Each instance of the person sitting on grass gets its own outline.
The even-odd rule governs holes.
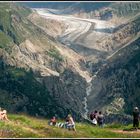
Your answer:
[[[65,122],[63,126],[63,128],[68,128],[69,120],[69,116],[67,116]]]
[[[51,125],[55,126],[57,121],[55,116],[52,116],[54,117],[50,120],[49,125]]]
[[[69,114],[67,118],[68,123],[67,121],[67,127],[70,131],[72,128],[75,132],[76,131],[75,127],[75,123],[72,116]]]
[[[5,110],[2,111],[0,107],[0,120],[4,120],[9,121],[8,117],[7,116],[7,111]]]

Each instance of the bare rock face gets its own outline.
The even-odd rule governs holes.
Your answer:
[[[51,116],[56,114],[60,117],[65,117],[69,113],[73,113],[75,118],[77,119],[81,118],[81,114],[84,112],[83,107],[83,97],[87,94],[85,93],[86,85],[86,81],[90,78],[90,74],[84,65],[85,61],[83,56],[80,55],[64,45],[59,42],[50,34],[40,27],[31,22],[27,17],[22,16],[15,11],[15,15],[8,13],[8,16],[12,18],[12,21],[8,21],[10,26],[3,30],[2,33],[3,37],[8,38],[12,43],[8,46],[3,45],[0,49],[0,62],[1,60],[0,70],[2,74],[1,77],[0,84],[1,96],[8,102],[4,103],[1,99],[0,104],[5,107],[11,112],[25,112],[32,115],[41,116]],[[56,34],[60,34],[58,30],[56,32],[57,27],[53,29]],[[51,20],[51,25],[56,24],[56,21]],[[6,32],[9,32],[9,28],[11,29],[9,36]],[[17,32],[19,36],[15,36]],[[17,26],[15,25],[19,22]],[[58,27],[61,25],[59,23]],[[3,25],[1,28],[5,27]]]

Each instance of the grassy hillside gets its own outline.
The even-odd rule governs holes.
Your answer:
[[[10,114],[8,116],[10,120],[9,122],[4,122],[0,121],[0,137],[3,138],[27,138],[47,138],[51,137],[56,138],[117,138],[123,138],[140,137],[140,133],[138,132],[134,132],[132,133],[128,131],[129,132],[120,133],[123,129],[128,130],[132,127],[131,125],[127,126],[124,126],[113,124],[106,126],[103,128],[96,127],[86,123],[76,123],[76,132],[71,130],[71,131],[68,130],[63,128],[59,128],[54,126],[49,126],[48,123],[48,119],[44,119],[32,117],[25,115]],[[63,122],[62,119],[61,122]]]
[[[17,5],[10,3],[0,3],[0,17],[1,21],[0,19],[1,30],[2,30],[6,33],[10,32],[11,31],[9,30],[14,31],[14,28],[12,24],[11,25],[12,19],[14,15],[18,17],[20,19],[16,19],[20,21],[19,22],[23,19],[20,18],[26,18],[31,12],[31,10],[27,8],[23,7],[18,7]]]
[[[14,43],[19,45],[25,38],[23,34],[23,30],[21,33],[20,30],[18,28],[20,24],[24,24],[24,26],[27,24],[23,23],[23,18],[25,21],[25,19],[31,12],[31,10],[27,8],[23,7],[18,7],[17,5],[10,3],[0,3],[0,36],[1,40],[0,43],[0,48],[4,48],[6,51],[10,51],[11,47],[15,44]]]

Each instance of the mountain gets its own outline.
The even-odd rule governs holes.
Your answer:
[[[109,20],[115,17],[120,17],[127,18],[131,17],[136,14],[139,13],[140,5],[139,3],[135,2],[55,2],[57,3],[51,2],[19,2],[19,5],[22,5],[27,6],[31,8],[43,8],[56,9],[60,11],[58,12],[57,10],[55,14],[59,14],[58,13],[62,14],[66,14],[73,15],[78,17],[94,18],[104,20]]]
[[[115,17],[115,18],[119,17],[128,18],[126,19],[130,18],[136,14],[139,13],[140,9],[140,4],[136,2],[126,2],[128,3],[122,2],[86,2],[80,3],[80,2],[71,5],[63,10],[61,10],[62,12],[62,14],[72,14],[77,17],[86,18],[91,18],[89,19],[95,18],[93,19],[109,20]]]
[[[23,6],[27,6],[31,8],[43,8],[58,9],[64,9],[76,3],[74,2],[57,2],[57,0],[54,4],[54,2],[49,2],[45,1],[47,2],[19,2],[18,4]]]
[[[33,11],[29,9],[24,7],[18,6],[12,3],[3,3],[0,5],[1,9],[0,13],[1,17],[0,26],[1,40],[0,44],[1,68],[1,85],[0,87],[1,91],[0,93],[3,98],[1,98],[0,103],[1,107],[6,107],[9,111],[14,112],[27,112],[30,114],[35,115],[52,116],[53,114],[57,114],[62,117],[66,115],[70,112],[77,115],[80,110],[82,112],[83,105],[82,102],[82,98],[85,94],[84,89],[85,91],[86,82],[84,78],[85,76],[85,70],[81,69],[80,64],[83,58],[71,50],[62,45],[58,42],[54,38],[50,36],[43,30],[32,23],[27,17],[27,16]],[[76,94],[78,94],[79,88],[84,90],[80,92],[80,96]],[[75,102],[72,101],[76,98]],[[67,101],[68,97],[70,99]],[[79,75],[83,75],[82,77]]]
[[[65,3],[36,3],[0,3],[0,34],[1,38],[0,43],[0,94],[2,98],[0,100],[0,106],[6,108],[11,112],[24,112],[32,115],[39,116],[50,117],[56,114],[58,117],[63,118],[69,113],[73,115],[75,119],[79,121],[87,117],[88,114],[95,109],[102,110],[105,115],[107,120],[112,121],[116,120],[121,122],[127,121],[134,106],[139,106],[139,57],[140,25],[139,4],[137,3],[106,2],[100,3],[85,3],[79,2]],[[116,116],[112,119],[108,119],[113,116]]]
[[[139,47],[140,43],[140,39],[138,36],[138,38],[134,40],[134,41],[118,51],[111,57],[108,60],[107,64],[103,66],[95,79],[92,83],[92,93],[89,97],[89,108],[92,110],[91,108],[102,108],[105,112],[109,114],[111,113],[116,114],[120,114],[124,112],[131,115],[132,110],[135,106],[139,106],[139,87],[140,89],[139,80],[139,73],[140,53],[140,49]]]
[[[98,71],[95,73],[94,71],[94,76],[92,82],[92,88],[90,93],[91,93],[88,97],[88,107],[91,112],[94,108],[98,109],[102,109],[102,111],[107,113],[108,114],[120,114],[125,113],[131,115],[132,115],[132,111],[135,106],[139,106],[138,95],[139,97],[139,86],[140,88],[139,81],[139,69],[140,59],[139,54],[140,56],[139,48],[140,44],[139,25],[139,17],[140,19],[139,13],[138,15],[131,19],[125,26],[114,32],[114,34],[112,37],[115,35],[120,34],[121,40],[127,40],[127,42],[125,45],[122,43],[119,48],[115,49],[115,52],[110,55],[106,60],[106,63],[102,65]],[[134,37],[130,42],[131,35]],[[110,40],[115,41],[115,38],[114,38]],[[129,42],[127,39],[128,35],[129,37]],[[113,46],[115,46],[115,43],[113,43]],[[95,69],[93,65],[93,70]],[[116,43],[119,44],[119,42]]]
[[[112,3],[110,2],[101,2],[103,3],[99,2],[81,2],[83,3],[80,2],[78,3],[76,3],[71,5],[67,8],[63,10],[64,12],[62,13],[69,14],[75,13],[78,12],[82,12],[80,11],[87,13],[91,12],[92,10],[92,12],[96,10],[103,9],[101,8],[107,7]]]

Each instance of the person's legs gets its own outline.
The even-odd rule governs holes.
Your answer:
[[[7,114],[5,114],[5,118],[8,122],[10,120],[8,119]]]
[[[139,120],[136,120],[136,128],[140,127],[139,126]]]
[[[49,122],[49,125],[52,126],[54,124],[51,122]]]
[[[76,131],[75,125],[73,125],[73,130]]]
[[[67,126],[69,130],[74,127],[73,126],[72,124],[68,124]]]
[[[100,121],[99,126],[100,127],[102,127],[102,123]]]
[[[56,122],[53,122],[53,126],[57,125],[56,124]]]
[[[68,124],[68,129],[71,130],[71,129],[75,131],[76,131],[75,125],[73,124]]]
[[[138,119],[138,123],[137,127],[139,128],[139,121]]]
[[[103,120],[100,124],[100,127],[103,127]]]
[[[133,127],[135,127],[136,123],[135,118],[133,121]]]
[[[135,119],[133,121],[133,126],[137,131],[138,125],[139,127],[139,120]]]
[[[69,129],[70,131],[71,124],[67,124],[68,131]]]
[[[6,115],[2,114],[1,116],[1,120],[4,120],[4,116]]]

